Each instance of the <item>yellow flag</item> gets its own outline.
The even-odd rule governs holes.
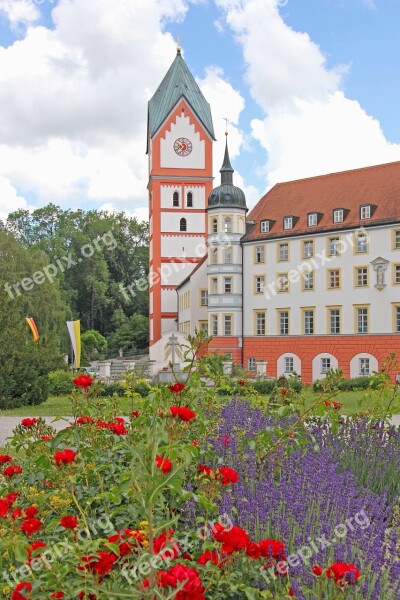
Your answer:
[[[74,355],[74,367],[79,369],[81,358],[81,343],[80,324],[80,320],[74,321],[68,321],[67,324],[68,329],[73,349]]]

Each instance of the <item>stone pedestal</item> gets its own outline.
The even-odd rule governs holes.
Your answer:
[[[99,373],[99,379],[107,384],[110,380],[111,376],[111,361],[101,361],[98,363]]]
[[[224,375],[230,375],[232,374],[233,362],[232,360],[224,360],[223,362],[222,360],[223,367],[223,371]]]
[[[261,377],[262,378],[266,377],[267,373],[267,361],[256,361],[256,373],[257,377]]]

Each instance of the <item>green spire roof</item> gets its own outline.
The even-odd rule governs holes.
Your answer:
[[[179,48],[176,57],[157,90],[149,102],[148,107],[148,125],[150,138],[154,135],[181,98],[184,97],[211,137],[215,139],[210,106],[204,97],[198,85],[182,57]]]

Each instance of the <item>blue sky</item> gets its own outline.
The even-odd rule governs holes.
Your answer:
[[[147,166],[145,154],[146,103],[175,56],[175,39],[179,34],[185,58],[211,104],[218,141],[215,147],[215,177],[222,159],[223,116],[230,116],[230,145],[237,183],[245,189],[250,207],[276,182],[400,159],[400,129],[398,115],[400,80],[398,67],[400,0],[191,0],[37,0],[0,0],[0,195],[2,199],[0,218],[16,208],[34,208],[52,201],[64,207],[120,209],[145,219]]]

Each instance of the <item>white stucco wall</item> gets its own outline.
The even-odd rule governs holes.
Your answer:
[[[195,126],[191,124],[188,116],[178,116],[175,123],[171,123],[171,128],[166,132],[165,137],[160,140],[160,160],[162,168],[187,169],[205,169],[205,142],[200,139],[200,134],[195,130]],[[181,137],[189,139],[192,143],[192,152],[187,156],[179,156],[174,150],[174,142]]]

